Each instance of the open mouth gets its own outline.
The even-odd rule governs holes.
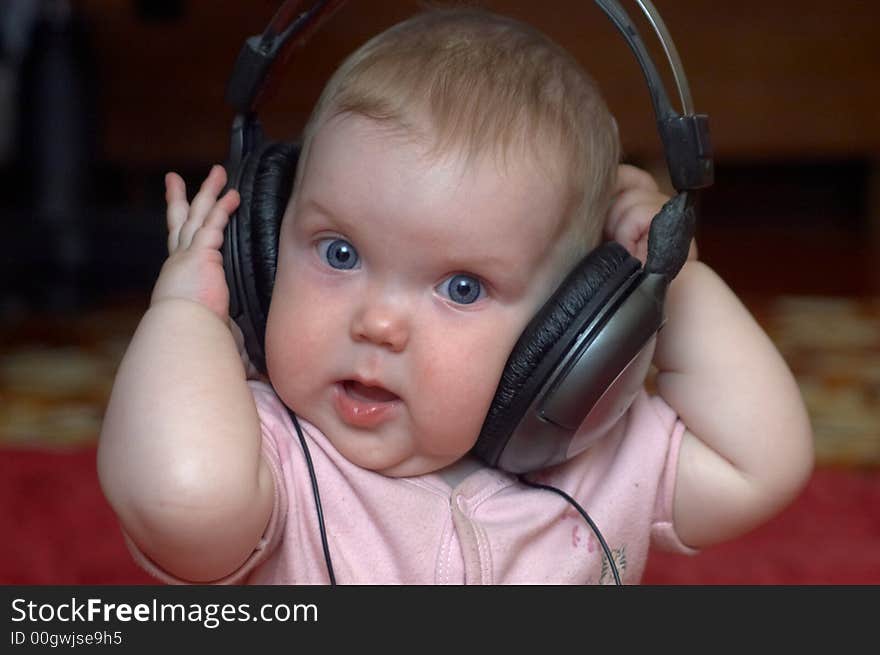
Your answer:
[[[397,395],[379,386],[371,386],[352,380],[344,380],[342,384],[345,393],[354,400],[365,403],[383,403],[392,402],[399,399]]]
[[[340,419],[349,426],[361,429],[372,429],[377,428],[382,424],[399,416],[402,404],[399,397],[395,394],[382,387],[368,385],[352,380],[344,380],[337,383],[334,398],[336,411]]]

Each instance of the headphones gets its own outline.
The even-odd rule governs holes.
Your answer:
[[[684,113],[679,114],[673,109],[656,68],[630,18],[616,0],[594,0],[626,40],[646,77],[672,183],[677,193],[653,219],[650,227],[647,259],[644,266],[618,243],[607,242],[585,255],[527,326],[511,351],[473,452],[487,464],[517,474],[553,465],[575,456],[606,434],[630,406],[642,386],[650,366],[656,335],[664,321],[664,299],[669,284],[685,263],[695,227],[695,191],[713,184],[713,165],[707,115],[693,113],[687,82],[675,47],[658,12],[648,0],[636,0],[659,38],[671,66]],[[286,0],[262,34],[248,38],[239,54],[227,90],[227,101],[235,108],[229,162],[229,184],[241,193],[240,206],[227,223],[222,253],[230,296],[230,314],[242,330],[249,358],[265,373],[264,335],[275,273],[280,223],[292,190],[299,150],[297,145],[264,139],[256,111],[265,94],[273,63],[286,58],[293,46],[301,45],[344,0],[317,1],[306,11],[297,14],[298,0]]]

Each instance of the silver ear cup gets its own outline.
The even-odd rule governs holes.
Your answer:
[[[497,466],[510,472],[521,473],[557,464],[578,454],[609,433],[628,409],[643,385],[651,364],[657,333],[663,322],[663,301],[667,284],[664,277],[639,273],[613,297],[604,310],[585,324],[573,345],[560,360],[535,397],[523,418],[515,428],[499,457]]]

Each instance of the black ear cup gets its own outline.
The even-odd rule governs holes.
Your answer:
[[[247,158],[238,186],[241,201],[235,217],[236,225],[231,235],[235,242],[233,250],[235,260],[232,264],[238,272],[237,277],[239,305],[239,316],[233,316],[242,329],[249,357],[258,369],[265,372],[264,339],[266,323],[275,275],[280,224],[292,191],[299,151],[299,146],[286,143],[267,143]]]
[[[589,253],[568,276],[527,326],[511,352],[473,452],[494,467],[509,438],[526,413],[539,390],[587,324],[629,280],[640,271],[641,264],[618,243],[608,242]]]

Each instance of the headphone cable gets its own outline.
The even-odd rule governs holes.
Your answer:
[[[531,481],[524,474],[520,474],[518,478],[522,483],[528,486],[554,492],[562,497],[574,507],[578,511],[588,524],[596,536],[602,548],[609,565],[616,584],[618,586],[622,585],[613,556],[607,544],[597,526],[584,509],[572,498],[562,490],[552,486]]]
[[[296,414],[291,411],[290,415],[303,450],[310,477],[324,556],[331,586],[337,584],[330,554],[317,480],[312,460],[308,446]],[[602,548],[612,573],[616,585],[620,586],[622,583],[612,554],[598,527],[585,510],[572,498],[565,492],[558,488],[529,480],[523,473],[517,477],[524,485],[553,492],[559,495],[575,508],[588,524],[596,536]]]
[[[315,472],[307,443],[295,412],[289,411],[291,417],[303,450],[311,481],[323,550],[324,556],[331,585],[336,586],[336,581],[329,549],[319,491]]]

